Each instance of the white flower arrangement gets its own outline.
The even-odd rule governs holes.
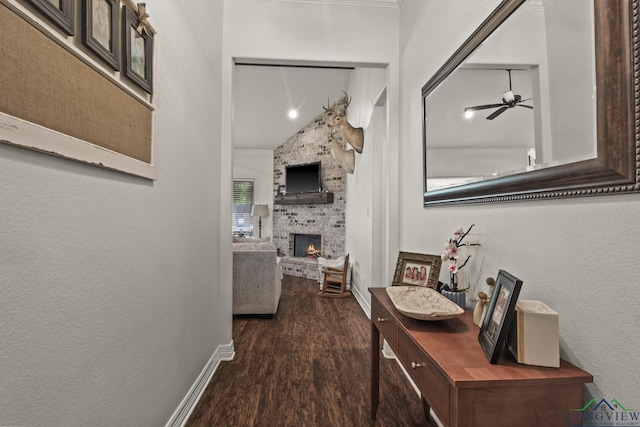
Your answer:
[[[467,263],[472,255],[468,255],[462,264],[459,263],[462,255],[460,248],[467,246],[480,246],[480,243],[467,243],[463,241],[475,224],[472,224],[465,232],[463,227],[458,227],[454,233],[453,237],[450,237],[440,258],[444,261],[448,261],[448,270],[450,273],[450,284],[445,286],[445,290],[454,291],[464,291],[467,289],[458,289],[457,274]]]

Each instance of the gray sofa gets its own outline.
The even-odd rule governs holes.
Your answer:
[[[272,317],[277,311],[281,294],[282,271],[275,246],[269,242],[253,242],[249,239],[234,239],[233,248],[233,315],[258,315]]]

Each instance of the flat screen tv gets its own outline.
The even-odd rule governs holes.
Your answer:
[[[287,165],[285,179],[286,193],[300,193],[321,192],[322,190],[321,175],[321,162],[316,162],[302,165],[288,166]]]

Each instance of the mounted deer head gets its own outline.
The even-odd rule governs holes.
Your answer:
[[[338,143],[334,137],[329,137],[328,141],[330,146],[330,151],[332,156],[342,168],[344,168],[349,174],[353,174],[355,167],[355,157],[354,150],[350,149],[346,150]]]
[[[363,134],[363,130],[361,127],[355,128],[347,121],[346,115],[347,109],[351,101],[351,99],[346,92],[343,91],[344,95],[339,101],[329,108],[323,105],[323,109],[331,116],[328,126],[338,128],[342,136],[358,153],[362,153],[364,141]],[[343,106],[341,110],[337,109],[336,104],[342,104]]]

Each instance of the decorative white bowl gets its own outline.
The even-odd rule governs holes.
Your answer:
[[[394,306],[399,312],[408,317],[420,320],[436,321],[454,318],[465,312],[462,308],[433,289],[419,286],[394,286],[385,288]]]

